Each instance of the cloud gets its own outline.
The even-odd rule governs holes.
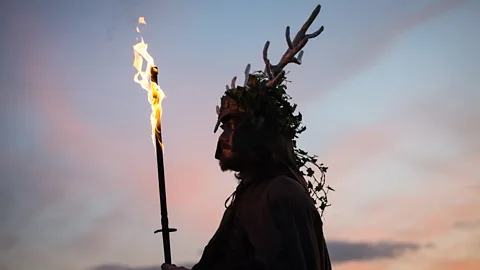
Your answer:
[[[469,221],[471,222],[464,221],[456,222],[454,225],[455,228],[464,229],[470,229],[480,227],[480,220],[476,220],[474,221]]]
[[[389,258],[389,259],[398,257],[407,251],[414,251],[420,248],[419,244],[411,243],[378,242],[376,243],[360,242],[332,241],[327,243],[332,262],[337,263],[341,263],[351,261],[357,261],[381,259]]]
[[[337,264],[354,261],[360,261],[382,259],[387,259],[395,258],[402,255],[404,252],[417,250],[421,248],[418,244],[412,243],[379,242],[376,243],[360,242],[336,241],[330,241],[327,243],[332,263]],[[92,267],[91,270],[149,270],[160,269],[160,266],[140,267],[135,267],[119,264],[106,264]],[[196,263],[177,263],[177,265],[190,268]]]

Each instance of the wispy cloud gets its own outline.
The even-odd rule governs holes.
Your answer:
[[[385,242],[373,243],[361,242],[357,243],[353,242],[335,241],[330,241],[327,243],[332,262],[337,263],[341,263],[351,261],[357,261],[381,259],[389,258],[389,259],[401,256],[405,252],[418,250],[420,246],[414,243],[403,243]]]
[[[464,221],[458,222],[455,223],[455,227],[461,229],[471,229],[475,228],[480,227],[480,219],[478,220],[476,220],[468,222]]]

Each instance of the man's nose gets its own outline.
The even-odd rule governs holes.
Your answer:
[[[221,155],[222,150],[221,145],[222,142],[219,140],[217,144],[217,147],[215,153],[215,159],[219,160]]]

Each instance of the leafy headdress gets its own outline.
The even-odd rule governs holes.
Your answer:
[[[288,47],[278,64],[272,65],[268,57],[269,40],[265,45],[263,51],[263,59],[265,63],[265,70],[250,73],[250,64],[247,65],[245,72],[245,81],[243,86],[236,86],[236,77],[233,78],[230,86],[226,85],[226,90],[221,99],[221,107],[217,106],[218,119],[214,131],[216,132],[221,122],[225,117],[235,115],[242,115],[255,126],[261,126],[267,118],[278,131],[292,141],[293,145],[296,165],[302,176],[306,178],[307,188],[311,197],[323,214],[324,209],[329,206],[327,198],[328,191],[333,189],[325,185],[325,174],[328,168],[318,162],[317,157],[297,147],[296,141],[301,133],[305,131],[306,127],[302,125],[302,113],[295,113],[297,105],[290,102],[291,98],[286,92],[286,74],[284,67],[290,63],[294,63],[300,65],[303,54],[302,48],[306,45],[309,40],[314,38],[321,34],[324,28],[323,26],[312,34],[305,34],[308,29],[320,12],[322,6],[318,5],[292,41],[290,37],[290,27],[287,26],[285,35]],[[316,171],[321,173],[319,177],[315,176]]]

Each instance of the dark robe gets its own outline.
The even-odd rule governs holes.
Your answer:
[[[235,269],[264,270],[331,270],[331,264],[322,228],[322,221],[313,201],[303,186],[293,179],[285,176],[278,176],[265,181],[239,184],[232,204],[227,208],[217,231],[207,245],[199,262],[191,270],[231,270]]]

